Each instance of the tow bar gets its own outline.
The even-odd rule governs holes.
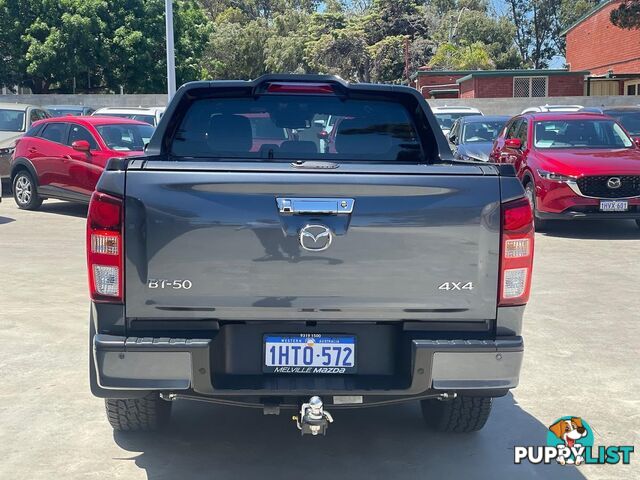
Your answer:
[[[299,416],[293,416],[292,419],[296,421],[297,427],[301,432],[301,435],[310,434],[314,436],[320,434],[325,435],[329,424],[333,422],[333,418],[329,412],[324,410],[321,398],[317,396],[312,396],[308,402],[301,405]]]

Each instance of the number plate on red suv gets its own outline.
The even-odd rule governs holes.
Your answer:
[[[628,211],[628,200],[600,200],[600,210],[604,212],[623,212]]]
[[[355,352],[356,340],[355,336],[341,335],[306,334],[275,335],[269,334],[264,336],[264,364],[263,371],[273,373],[306,374],[335,374],[356,373],[356,363]]]

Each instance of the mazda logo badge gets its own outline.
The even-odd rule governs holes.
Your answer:
[[[301,229],[299,235],[299,241],[302,248],[308,251],[316,252],[323,251],[329,248],[333,239],[333,235],[330,229],[324,225],[312,224],[308,224]]]
[[[608,179],[607,183],[607,187],[611,189],[617,189],[621,187],[622,183],[621,179],[618,177],[612,177]]]

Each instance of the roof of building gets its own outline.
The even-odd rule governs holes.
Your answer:
[[[502,77],[531,76],[545,76],[568,75],[587,75],[591,72],[585,71],[571,71],[564,69],[519,69],[515,70],[481,70],[475,71],[455,81],[459,84],[475,77]]]
[[[561,36],[565,36],[569,31],[573,29],[584,21],[592,16],[598,12],[603,8],[608,5],[615,0],[604,0],[596,5],[580,17],[571,25],[560,33]]]

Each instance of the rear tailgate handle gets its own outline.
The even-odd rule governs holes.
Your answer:
[[[280,213],[291,214],[348,214],[352,213],[354,205],[354,199],[344,198],[276,198],[278,208]]]

